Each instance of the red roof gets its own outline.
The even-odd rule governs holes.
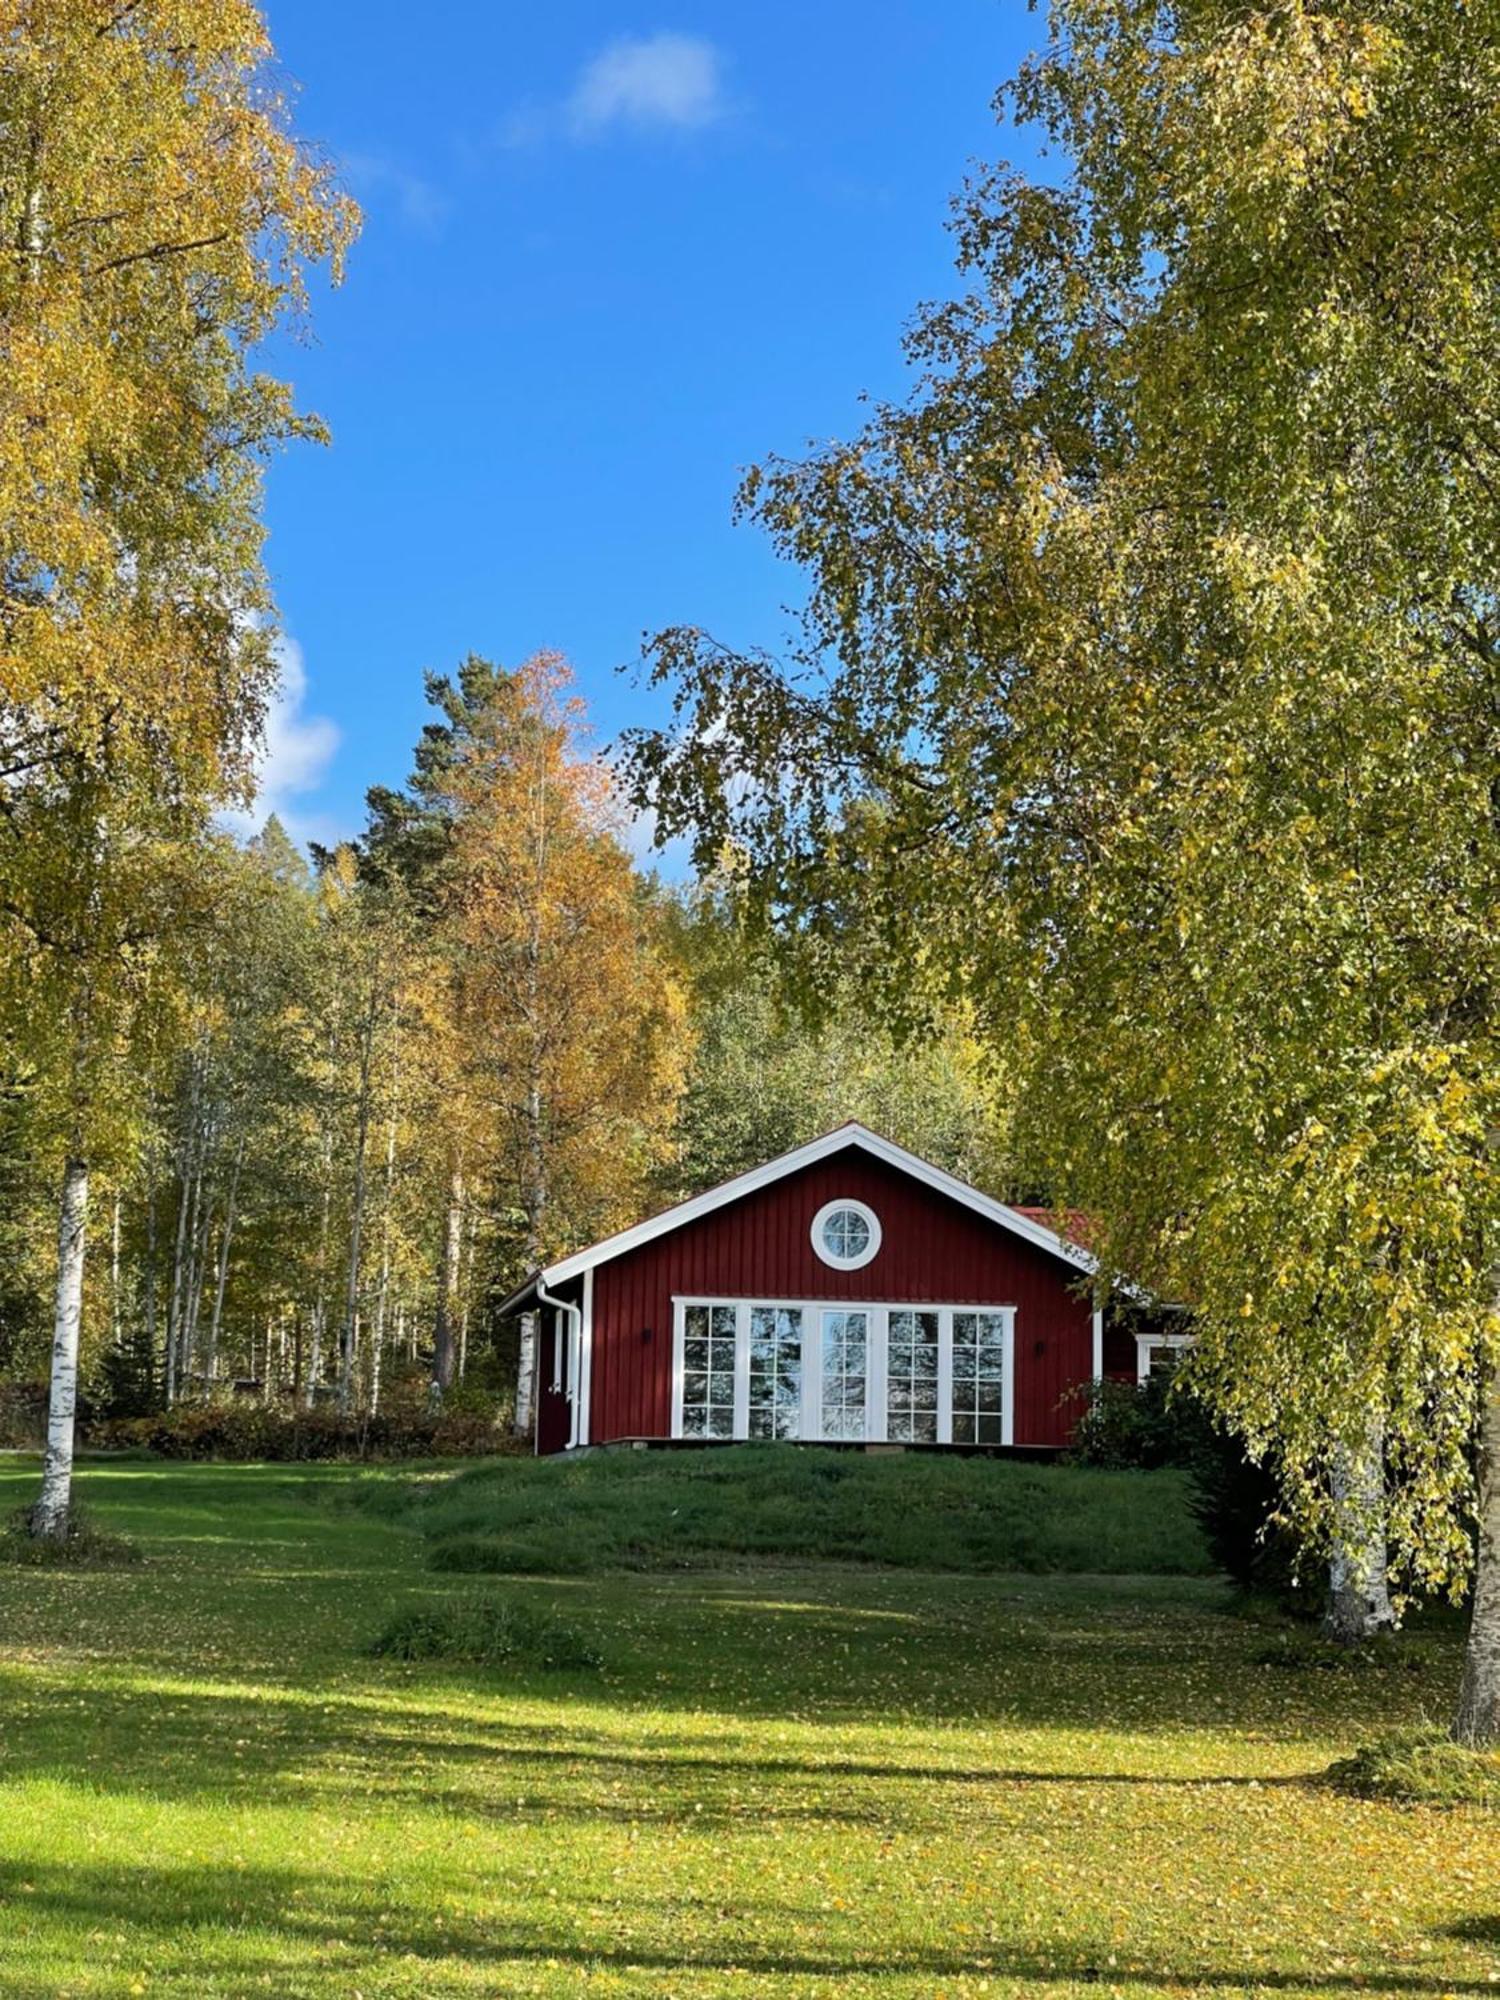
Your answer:
[[[1063,1233],[1066,1238],[1083,1248],[1087,1248],[1094,1233],[1093,1220],[1083,1212],[1075,1209],[1061,1211],[1066,1225]],[[1057,1211],[1045,1206],[1010,1204],[1019,1215],[1044,1227],[1055,1230],[1057,1226]]]

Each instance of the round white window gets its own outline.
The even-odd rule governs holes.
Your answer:
[[[858,1269],[869,1263],[879,1251],[881,1243],[881,1226],[873,1210],[862,1203],[847,1198],[827,1203],[814,1217],[811,1232],[813,1247],[822,1261],[836,1268],[848,1270]]]

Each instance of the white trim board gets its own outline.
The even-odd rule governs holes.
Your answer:
[[[858,1149],[944,1195],[1024,1241],[1093,1277],[1097,1271],[1097,1261],[1079,1246],[856,1122],[851,1122],[799,1148],[545,1268],[539,1276],[550,1288],[667,1234],[810,1165],[816,1164],[848,1149]]]

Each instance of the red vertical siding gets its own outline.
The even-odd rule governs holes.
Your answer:
[[[1092,1305],[1074,1268],[884,1162],[852,1146],[594,1269],[591,1437],[595,1443],[626,1437],[666,1438],[670,1435],[673,1296],[1015,1306],[1014,1443],[1057,1447],[1065,1443],[1077,1410],[1062,1407],[1066,1396],[1092,1373]],[[841,1196],[866,1202],[881,1219],[883,1244],[873,1261],[857,1271],[841,1272],[821,1262],[811,1246],[811,1222],[819,1207]]]

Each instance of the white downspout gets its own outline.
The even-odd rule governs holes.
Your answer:
[[[572,1450],[577,1445],[579,1409],[578,1378],[582,1340],[582,1308],[548,1292],[542,1280],[538,1277],[536,1289],[540,1301],[569,1315],[570,1332],[568,1349],[567,1394],[570,1406],[570,1428],[567,1448]]]

